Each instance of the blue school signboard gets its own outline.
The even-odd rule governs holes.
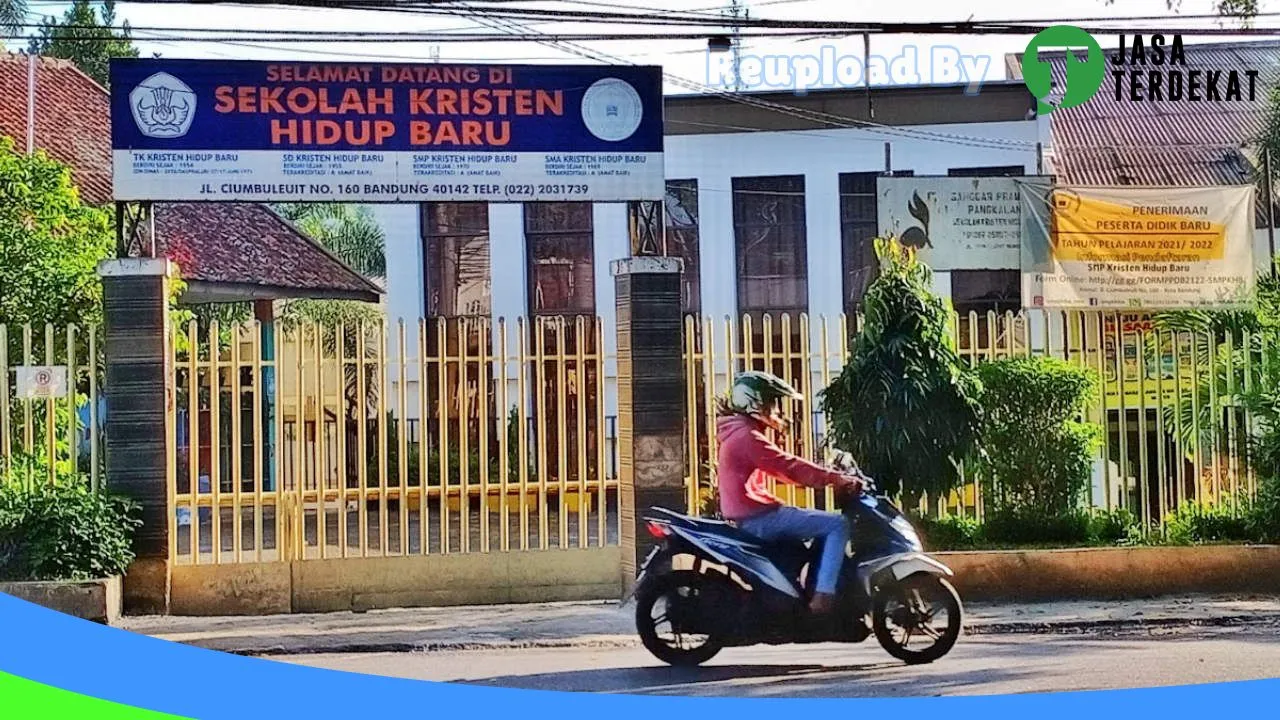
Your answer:
[[[662,74],[659,67],[402,64],[123,59],[111,62],[114,191],[117,201],[329,201],[374,202],[578,200],[587,201],[661,200],[664,192]]]

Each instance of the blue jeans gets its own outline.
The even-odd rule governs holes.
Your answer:
[[[811,510],[805,510],[789,506],[783,506],[737,523],[743,530],[768,542],[787,540],[801,542],[811,539],[822,539],[823,549],[816,571],[816,593],[834,594],[849,538],[849,526],[842,514]]]

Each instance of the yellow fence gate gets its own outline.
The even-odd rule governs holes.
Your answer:
[[[425,319],[413,326],[372,323],[352,327],[284,324],[273,335],[257,323],[227,327],[190,325],[175,336],[176,457],[171,489],[175,526],[170,538],[172,559],[180,565],[455,554],[598,547],[617,545],[616,479],[608,467],[612,418],[606,417],[602,327],[597,318],[492,321],[482,318]]]

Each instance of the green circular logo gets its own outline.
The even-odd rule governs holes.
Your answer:
[[[1055,109],[1075,107],[1082,104],[1094,96],[1100,88],[1105,74],[1105,60],[1101,48],[1095,39],[1085,31],[1075,26],[1058,25],[1044,29],[1030,40],[1022,60],[1022,74],[1027,87],[1039,100],[1039,112],[1046,115]],[[1039,57],[1040,52],[1065,49],[1066,88],[1054,88],[1052,81],[1052,66],[1048,60]],[[1076,50],[1088,50],[1083,58]]]

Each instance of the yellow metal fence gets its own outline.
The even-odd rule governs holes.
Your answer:
[[[176,562],[198,564],[594,547],[618,543],[613,401],[617,381],[599,318],[499,321],[477,318],[434,319],[408,325],[278,326],[274,335],[259,324],[175,328],[172,385],[176,431],[170,481],[170,554]],[[1137,314],[1028,312],[959,315],[954,322],[955,341],[966,363],[1043,353],[1094,369],[1102,381],[1086,418],[1104,428],[1089,499],[1096,508],[1126,508],[1152,526],[1183,502],[1244,504],[1258,486],[1247,448],[1258,421],[1241,404],[1242,392],[1277,384],[1277,339],[1272,334],[1193,327],[1172,332]],[[102,485],[105,423],[100,333],[96,327],[0,327],[0,481],[33,483],[78,473],[95,487]],[[792,419],[796,429],[784,442],[792,451],[820,460],[825,428],[816,398],[846,363],[856,317],[685,318],[688,506],[697,512],[715,484],[715,401],[737,371],[768,368],[792,381],[810,400]],[[976,480],[945,498],[926,499],[926,510],[981,517],[984,499]],[[39,367],[65,374],[64,392],[54,397],[21,396],[18,385]],[[781,497],[801,505],[822,505],[824,498],[810,490],[783,487]]]
[[[37,483],[84,477],[95,489],[100,486],[103,468],[102,433],[91,431],[103,425],[101,341],[99,329],[95,326],[11,325],[0,324],[0,482]]]
[[[1277,338],[1270,334],[1190,325],[1177,331],[1155,323],[1150,315],[1133,313],[1025,311],[1018,313],[965,313],[954,316],[953,337],[961,357],[972,366],[1000,358],[1050,355],[1093,370],[1101,381],[1085,417],[1103,429],[1088,501],[1094,507],[1111,510],[1126,508],[1148,526],[1156,526],[1182,502],[1227,503],[1235,509],[1249,501],[1257,487],[1257,478],[1249,462],[1248,439],[1257,424],[1241,403],[1242,392],[1276,382],[1275,372],[1263,373],[1263,359],[1275,356]],[[688,503],[697,510],[715,487],[715,399],[726,391],[733,374],[746,369],[766,369],[787,379],[806,396],[805,410],[791,418],[794,430],[784,442],[788,449],[821,462],[824,428],[817,397],[848,361],[848,340],[860,325],[859,317],[812,318],[801,316],[685,319],[689,463]],[[925,498],[921,510],[981,518],[984,509],[980,484],[970,468],[968,484],[944,498]],[[813,491],[786,486],[775,489],[784,500],[808,506],[822,504]]]
[[[393,325],[283,327],[273,335],[255,323],[230,328],[189,326],[178,338],[174,380],[178,433],[171,497],[176,525],[170,536],[172,558],[186,564],[392,556],[600,546],[617,543],[616,487],[607,470],[603,337],[598,318],[492,321],[482,318],[454,318]]]

